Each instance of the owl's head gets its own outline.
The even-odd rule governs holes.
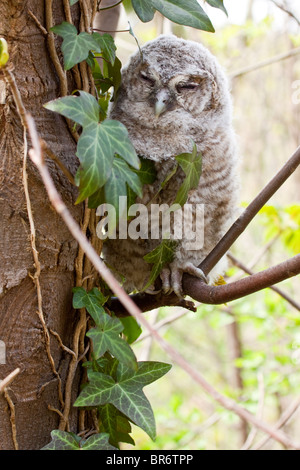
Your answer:
[[[163,35],[145,44],[142,48],[142,55],[139,51],[133,55],[122,71],[122,85],[119,99],[122,110],[133,119],[145,122],[146,127],[157,126],[162,127],[166,126],[171,122],[176,122],[176,118],[180,117],[181,123],[184,116],[197,119],[210,113],[221,114],[228,106],[230,102],[227,80],[220,66],[213,55],[203,46],[199,43],[178,38],[173,35]]]

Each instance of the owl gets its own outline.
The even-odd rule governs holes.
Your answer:
[[[123,122],[138,155],[153,162],[157,175],[154,183],[144,185],[143,196],[137,200],[149,209],[155,204],[171,206],[186,176],[180,165],[168,184],[163,184],[176,167],[176,156],[185,153],[191,153],[196,146],[198,153],[202,155],[202,172],[197,187],[189,190],[185,206],[190,213],[181,238],[177,240],[173,259],[160,273],[163,292],[173,292],[182,297],[182,277],[185,272],[197,277],[205,278],[198,266],[214,247],[228,229],[236,215],[238,192],[238,160],[236,140],[232,124],[232,105],[227,79],[216,59],[202,44],[169,35],[163,35],[145,44],[122,69],[122,82],[118,97],[111,107],[109,118]],[[103,256],[106,262],[122,275],[125,289],[129,292],[142,290],[147,283],[152,266],[144,260],[144,256],[158,246],[162,239],[152,239],[150,226],[148,236],[138,239],[109,239],[104,243]],[[195,249],[191,249],[189,232],[194,230],[197,207],[203,208],[200,229],[203,235],[202,243]],[[208,275],[208,282],[213,283],[226,269],[225,256]]]

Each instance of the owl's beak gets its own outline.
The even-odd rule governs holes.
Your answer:
[[[155,115],[157,118],[166,110],[168,102],[170,101],[170,96],[168,90],[164,89],[163,89],[159,91],[156,96],[155,109]]]

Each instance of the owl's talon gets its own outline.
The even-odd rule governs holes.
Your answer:
[[[160,276],[162,283],[162,290],[164,294],[168,295],[172,290],[170,283],[170,270],[167,268],[165,268],[161,271]]]
[[[186,263],[183,269],[184,271],[185,272],[191,275],[203,280],[207,285],[208,283],[208,278],[201,269],[195,266],[191,263]]]

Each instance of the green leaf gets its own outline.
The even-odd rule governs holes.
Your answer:
[[[69,0],[70,6],[72,6],[78,2],[78,0]]]
[[[117,157],[113,160],[113,164],[110,176],[108,180],[105,184],[105,198],[106,202],[113,205],[116,211],[117,217],[119,217],[119,197],[127,195],[127,184],[136,195],[142,196],[142,184],[137,174],[129,167],[125,161]],[[124,217],[125,214],[121,213],[120,217]],[[127,207],[124,207],[125,212]]]
[[[97,124],[99,121],[99,117],[101,109],[96,99],[92,95],[88,93],[83,91],[79,91],[79,96],[72,95],[56,99],[44,104],[44,107],[49,110],[56,112],[72,120],[80,125],[84,127],[92,123]]]
[[[116,57],[113,65],[109,62],[104,61],[103,66],[103,80],[109,83],[110,80],[112,86],[114,87],[114,91],[113,100],[115,100],[117,96],[121,82],[122,79],[121,72],[122,65],[120,60]]]
[[[94,39],[93,35],[85,32],[78,33],[75,26],[67,22],[62,22],[62,23],[51,28],[51,31],[60,36],[63,37],[63,42],[61,48],[62,52],[64,56],[64,66],[65,70],[69,70],[75,65],[81,62],[87,58],[90,50],[98,50],[99,48],[97,41]]]
[[[116,381],[110,376],[97,372],[90,371],[88,375],[90,381],[81,392],[74,405],[80,407],[86,407],[103,405],[109,403],[113,405],[133,422],[140,427],[153,439],[155,438],[155,422],[153,412],[149,402],[142,390],[143,387],[157,380],[164,375],[170,370],[171,366],[167,364],[156,362],[140,362],[136,372],[119,364],[117,371],[117,379]]]
[[[144,158],[143,157],[139,155],[140,160],[141,164],[140,168],[136,171],[139,177],[142,184],[153,184],[157,177],[157,173],[155,167],[155,162],[152,160]]]
[[[154,16],[155,10],[152,3],[153,3],[152,0],[132,0],[132,5],[137,15],[142,22],[148,22],[152,20]]]
[[[128,163],[135,168],[139,168],[140,163],[133,146],[130,141],[128,136],[128,132],[124,125],[117,121],[111,120],[107,120],[100,124],[91,123],[84,128],[77,145],[77,155],[81,163],[82,168],[80,178],[80,194],[76,202],[78,203],[95,193],[98,189],[106,183],[112,172],[113,163],[115,154],[119,154]]]
[[[88,198],[88,207],[91,208],[96,208],[105,203],[106,202],[104,190],[104,186],[100,188]]]
[[[122,442],[128,443],[134,445],[134,441],[129,434],[131,431],[131,426],[127,418],[123,414],[119,412],[116,407],[110,404],[108,404],[98,407],[98,411],[101,422],[101,430],[109,434],[109,440],[112,445],[119,447],[119,443]]]
[[[198,155],[196,146],[194,143],[193,152],[191,153],[184,153],[179,155],[175,157],[179,164],[183,170],[186,176],[183,183],[179,189],[176,196],[174,203],[175,204],[177,203],[183,206],[187,200],[189,191],[198,187],[199,181],[202,171],[202,156],[200,152]]]
[[[110,34],[104,33],[106,34],[101,35],[98,33],[93,33],[93,39],[98,43],[98,47],[101,51],[104,59],[108,61],[109,61],[113,66],[116,58],[116,48],[115,43],[113,38]]]
[[[86,308],[90,315],[97,321],[105,315],[106,315],[103,305],[108,301],[108,297],[104,297],[102,293],[97,288],[93,288],[91,291],[87,292],[84,288],[80,287],[74,287],[73,290],[73,308],[78,309],[82,308]]]
[[[151,271],[149,280],[143,290],[147,289],[156,279],[165,265],[169,263],[174,259],[174,255],[175,249],[177,245],[177,242],[173,240],[169,240],[165,239],[156,248],[146,255],[144,256],[144,260],[148,263],[153,264],[152,271]]]
[[[40,450],[117,450],[117,448],[110,445],[108,441],[110,435],[106,433],[96,434],[91,436],[86,440],[82,439],[78,436],[76,434],[58,430],[55,430],[51,432],[52,441]]]
[[[130,368],[135,369],[137,368],[136,358],[128,343],[120,337],[120,334],[123,330],[123,324],[116,318],[112,318],[107,314],[99,316],[92,315],[97,327],[91,329],[87,332],[87,336],[91,338],[93,342],[93,350],[96,359],[100,358],[104,353],[108,351],[116,358]]]
[[[95,434],[91,436],[86,440],[84,442],[82,446],[81,445],[81,450],[117,450],[117,447],[110,445],[108,441],[109,441],[109,434],[105,433],[98,433],[100,434]]]
[[[210,6],[221,9],[228,17],[228,14],[223,2],[223,0],[206,0],[206,1]]]
[[[167,18],[176,23],[188,26],[205,31],[214,32],[213,26],[205,11],[202,9],[197,0],[147,0],[146,2],[143,0],[133,0],[132,3],[137,14],[142,21],[149,21],[153,18],[152,11],[157,10]]]
[[[134,317],[129,316],[129,317],[120,318],[120,320],[124,327],[123,334],[125,336],[128,343],[131,344],[141,335],[142,331],[142,330],[140,326]]]

